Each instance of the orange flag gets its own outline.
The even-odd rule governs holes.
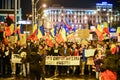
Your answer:
[[[109,36],[110,34],[108,26],[108,23],[106,22],[103,23],[104,29],[103,27],[103,32],[108,34]]]
[[[59,43],[64,42],[64,39],[63,39],[61,34],[57,34],[56,37],[56,41]]]
[[[99,24],[98,23],[97,28],[95,31],[100,41],[102,41],[104,37],[101,29]]]
[[[116,54],[114,53],[117,52],[117,46],[115,44],[111,44],[111,46],[110,50],[112,54]]]
[[[11,34],[11,32],[10,27],[5,27],[5,36],[10,36]]]

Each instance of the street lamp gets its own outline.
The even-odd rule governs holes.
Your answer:
[[[40,6],[36,13],[34,14],[36,14],[35,17],[35,21],[40,20],[41,13],[39,13],[40,9],[45,8],[48,6],[46,4],[42,4],[42,6]],[[38,24],[40,24],[39,22]]]

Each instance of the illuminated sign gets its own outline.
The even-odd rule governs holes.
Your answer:
[[[104,5],[108,6],[112,6],[112,4],[108,4],[107,2],[104,2],[100,3],[96,3],[97,6],[103,6]]]
[[[18,21],[18,24],[29,24],[33,23],[29,20],[21,20],[23,21]]]
[[[116,32],[116,28],[111,28],[108,30],[112,33]]]

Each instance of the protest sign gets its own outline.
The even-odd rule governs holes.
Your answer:
[[[26,34],[20,34],[20,44],[22,45],[26,44]]]
[[[18,54],[12,54],[12,60],[11,58],[12,63],[21,63],[21,56]]]
[[[85,57],[89,57],[94,56],[95,49],[86,49],[85,52]]]
[[[80,65],[80,56],[47,56],[46,59],[46,65],[55,65],[66,66],[67,65],[68,66],[73,65],[78,66],[76,65]]]

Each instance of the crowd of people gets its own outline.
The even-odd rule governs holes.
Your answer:
[[[95,70],[96,77],[97,79],[101,78],[101,80],[116,80],[120,78],[120,68],[119,70],[120,64],[120,44],[116,42],[110,41],[102,41],[104,42],[96,41],[88,41],[88,44],[79,43],[75,42],[62,42],[59,44],[56,42],[53,47],[48,46],[46,42],[43,40],[42,40],[38,42],[38,43],[30,41],[27,41],[27,44],[22,45],[18,43],[14,43],[14,44],[9,43],[6,45],[1,42],[0,45],[0,76],[2,77],[11,76],[12,74],[21,75],[22,73],[23,77],[27,77],[29,76],[31,80],[35,80],[35,77],[37,80],[41,80],[39,79],[45,80],[45,76],[48,75],[54,75],[57,73],[60,75],[78,75],[76,74],[85,75],[90,75],[94,73]],[[45,65],[46,56],[79,56],[81,57],[80,64],[79,66],[61,66]],[[21,63],[12,63],[12,55],[14,54],[19,54],[21,59]],[[85,50],[87,50],[88,49],[95,49],[94,56],[86,57],[85,54]],[[112,51],[111,46],[114,45],[114,49]]]

